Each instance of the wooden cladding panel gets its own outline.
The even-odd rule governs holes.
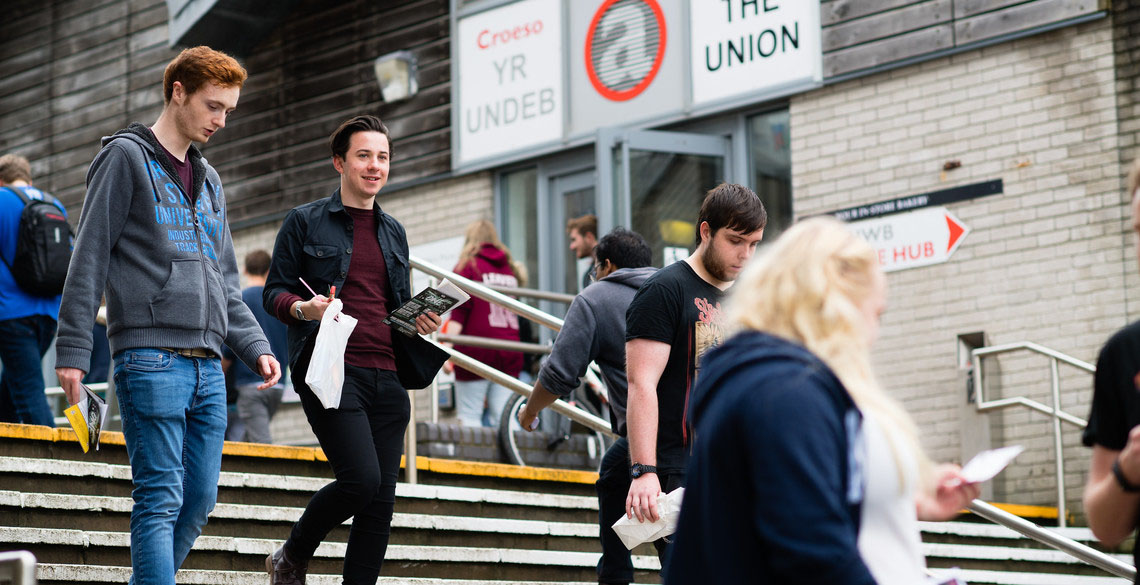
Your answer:
[[[1096,12],[1099,8],[1099,0],[1038,0],[1034,2],[1012,6],[1004,10],[984,13],[968,18],[956,20],[956,33],[959,44],[971,43],[1005,35],[1026,29],[1038,27]]]
[[[327,137],[339,122],[355,113],[379,114],[392,129],[395,146],[390,185],[450,171],[449,0],[355,0],[339,3],[305,0],[254,52],[242,60],[250,74],[236,112],[225,129],[202,149],[223,176],[232,221],[253,221],[260,217],[277,217],[291,207],[328,194],[337,184],[327,151]],[[162,70],[179,49],[167,47],[167,8],[164,0],[11,0],[7,20],[0,23],[0,152],[16,151],[31,158],[37,183],[61,198],[76,217],[85,194],[84,182],[88,165],[98,150],[100,139],[136,120],[150,124],[162,110]],[[411,50],[418,59],[420,92],[410,100],[385,105],[371,69],[374,58],[395,50]]]
[[[850,22],[836,25],[828,29],[828,33],[822,38],[824,52],[861,43],[899,35],[935,25],[947,23],[951,20],[952,0],[931,0]]]
[[[980,43],[1097,13],[1107,9],[1107,0],[833,0],[821,4],[822,38],[825,78],[852,74],[861,71],[929,55],[945,50]]]
[[[825,0],[821,4],[821,23],[824,27],[875,14],[891,11],[895,9],[915,4],[916,0]]]

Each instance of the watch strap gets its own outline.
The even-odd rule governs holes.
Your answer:
[[[1116,459],[1113,463],[1112,468],[1112,472],[1118,484],[1125,492],[1134,493],[1140,493],[1140,486],[1133,484],[1125,477],[1120,465],[1119,459]]]

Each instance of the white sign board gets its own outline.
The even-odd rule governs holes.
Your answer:
[[[929,207],[913,211],[851,222],[850,227],[876,249],[879,262],[885,272],[889,272],[947,262],[970,229],[943,207]]]
[[[822,80],[820,0],[691,0],[690,15],[690,40],[693,102],[698,105],[746,93],[755,94],[789,93]]]
[[[561,2],[557,0],[525,0],[461,19],[458,24],[457,54],[462,56],[458,68],[458,86],[459,162],[465,163],[560,139],[562,135],[563,111]]]

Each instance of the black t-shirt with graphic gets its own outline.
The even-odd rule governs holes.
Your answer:
[[[722,337],[719,321],[722,291],[701,279],[687,262],[680,261],[658,271],[638,291],[627,311],[626,340],[645,339],[666,343],[671,347],[668,360],[657,387],[658,405],[657,467],[662,474],[683,471],[688,457],[687,445],[691,437],[691,422],[686,420],[687,402],[699,368],[698,360],[707,350],[720,342]]]
[[[1116,451],[1123,450],[1127,442],[1130,430],[1140,423],[1140,320],[1120,330],[1107,341],[1099,354],[1094,381],[1094,396],[1088,423],[1082,435],[1082,442],[1089,447],[1097,445]],[[1134,565],[1140,566],[1140,546],[1133,548]]]

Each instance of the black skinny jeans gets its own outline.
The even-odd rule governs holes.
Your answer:
[[[625,513],[625,505],[631,484],[629,447],[627,438],[621,437],[607,450],[603,457],[596,486],[599,502],[600,539],[602,548],[602,555],[598,562],[597,568],[598,582],[608,584],[627,584],[633,582],[634,574],[630,550],[627,549],[612,527]]]
[[[304,382],[305,370],[299,367],[292,377],[307,417],[332,468],[336,479],[321,489],[313,496],[300,519],[295,523],[285,546],[290,559],[306,562],[330,531],[349,518],[353,517],[343,567],[343,584],[376,584],[388,543],[404,435],[410,414],[409,398],[394,372],[345,364],[345,378],[340,408],[326,410]],[[370,443],[374,449],[362,448]]]

